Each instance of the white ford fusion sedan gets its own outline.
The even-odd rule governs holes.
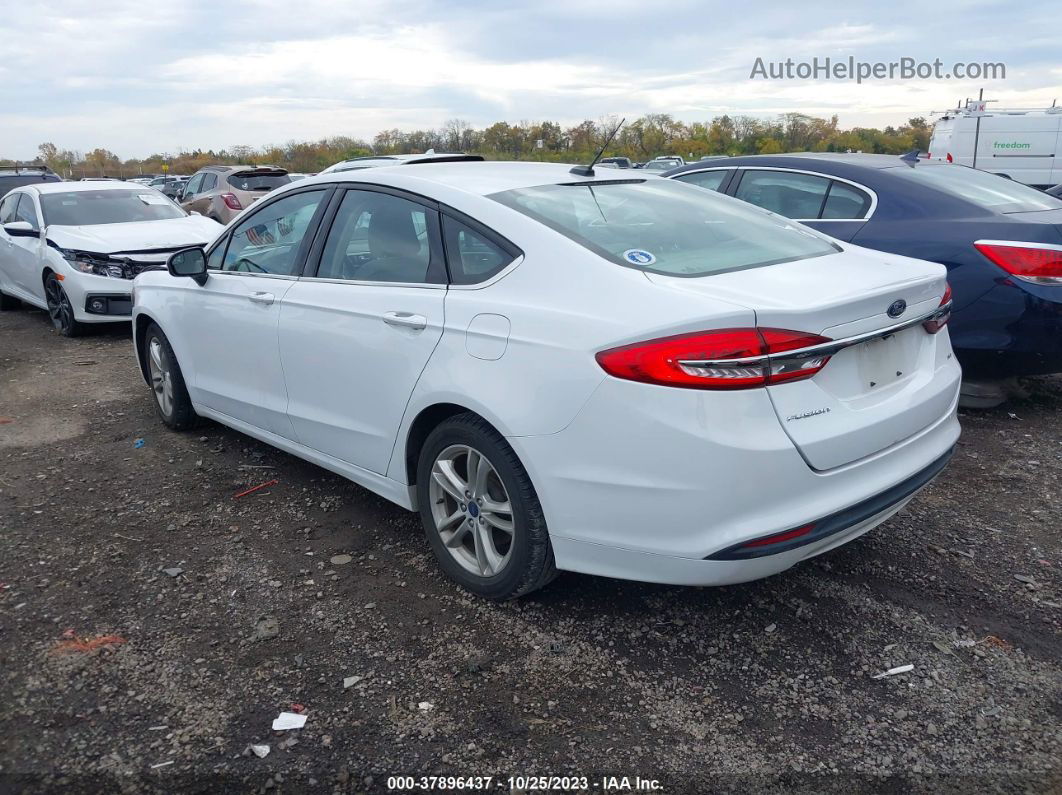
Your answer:
[[[47,310],[56,329],[65,336],[78,336],[88,324],[131,320],[131,281],[140,270],[161,266],[172,252],[211,241],[223,229],[216,221],[189,214],[155,189],[119,181],[43,182],[24,186],[7,193],[0,204],[0,309],[15,309],[22,302]]]
[[[430,545],[446,573],[475,594],[504,600],[541,587],[560,570],[676,584],[727,584],[771,575],[855,538],[889,518],[944,468],[959,435],[956,408],[960,377],[946,328],[951,302],[942,266],[847,245],[738,201],[674,181],[601,169],[591,174],[552,164],[467,162],[325,174],[280,189],[242,213],[211,246],[171,255],[167,271],[145,271],[134,280],[135,355],[164,422],[176,430],[208,417],[327,468],[421,515]]]

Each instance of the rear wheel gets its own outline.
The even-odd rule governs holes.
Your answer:
[[[153,323],[148,328],[145,334],[143,347],[148,373],[157,411],[164,424],[175,430],[186,430],[195,426],[199,419],[192,406],[179,365],[168,340],[159,327]]]
[[[45,281],[45,293],[47,306],[50,318],[54,328],[62,335],[68,337],[76,337],[85,333],[87,327],[75,319],[73,307],[60,281],[55,273],[49,273]]]
[[[425,531],[441,567],[449,576],[474,594],[496,600],[514,599],[544,586],[557,575],[543,512],[531,481],[513,450],[496,430],[475,414],[461,414],[447,420],[430,433],[420,453],[417,480],[418,503]]]
[[[0,292],[0,311],[14,310],[19,308],[22,302],[18,299]]]

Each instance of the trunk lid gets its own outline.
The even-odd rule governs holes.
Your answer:
[[[930,335],[919,323],[883,338],[874,338],[834,353],[822,371],[812,378],[767,387],[781,425],[813,470],[828,470],[870,456],[923,430],[947,414],[956,394],[958,373],[946,332]],[[839,254],[697,278],[648,275],[652,282],[745,306],[755,312],[757,326],[807,332],[838,340],[885,330],[937,309],[945,289],[946,268],[937,264],[848,246]],[[950,368],[951,377],[940,377],[941,368]],[[897,301],[906,305],[900,313]]]

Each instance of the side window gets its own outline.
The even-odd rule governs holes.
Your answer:
[[[748,170],[743,174],[735,197],[791,219],[818,219],[831,180],[821,177],[792,172]]]
[[[443,215],[443,231],[451,278],[453,284],[473,284],[486,280],[500,271],[513,261],[514,256],[496,244],[459,221]]]
[[[204,193],[209,191],[215,188],[217,184],[217,175],[213,173],[207,173],[203,175],[203,180],[201,185],[197,192]]]
[[[278,275],[295,275],[299,250],[317,208],[325,195],[324,189],[289,195],[265,206],[243,221],[232,233],[223,261],[223,270]]]
[[[195,174],[188,182],[185,189],[185,197],[190,197],[199,192],[199,186],[202,184],[205,174]]]
[[[5,224],[15,220],[15,213],[21,193],[12,193],[3,198],[2,202],[0,202],[0,224]]]
[[[317,277],[362,281],[408,283],[428,283],[432,249],[428,225],[428,209],[419,204],[393,195],[372,191],[348,190],[339,207],[324,247]]]
[[[830,187],[828,196],[821,215],[821,219],[861,219],[865,217],[871,203],[871,197],[863,191],[843,183],[833,181]]]
[[[39,224],[35,207],[31,196],[27,194],[22,193],[15,214],[15,220],[29,222],[34,230],[39,230]]]
[[[719,191],[722,184],[724,182],[728,172],[727,170],[719,169],[721,170],[703,171],[678,175],[674,178],[680,181],[695,185],[709,190]]]

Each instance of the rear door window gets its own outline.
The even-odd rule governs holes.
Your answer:
[[[362,190],[348,190],[339,207],[329,233],[316,275],[321,278],[373,282],[388,282],[414,284],[433,281],[430,277],[432,258],[432,242],[429,227],[429,210],[425,206],[401,197],[381,192]]]
[[[742,175],[735,197],[793,220],[818,219],[831,181],[822,177],[792,172],[759,170],[746,170]]]

